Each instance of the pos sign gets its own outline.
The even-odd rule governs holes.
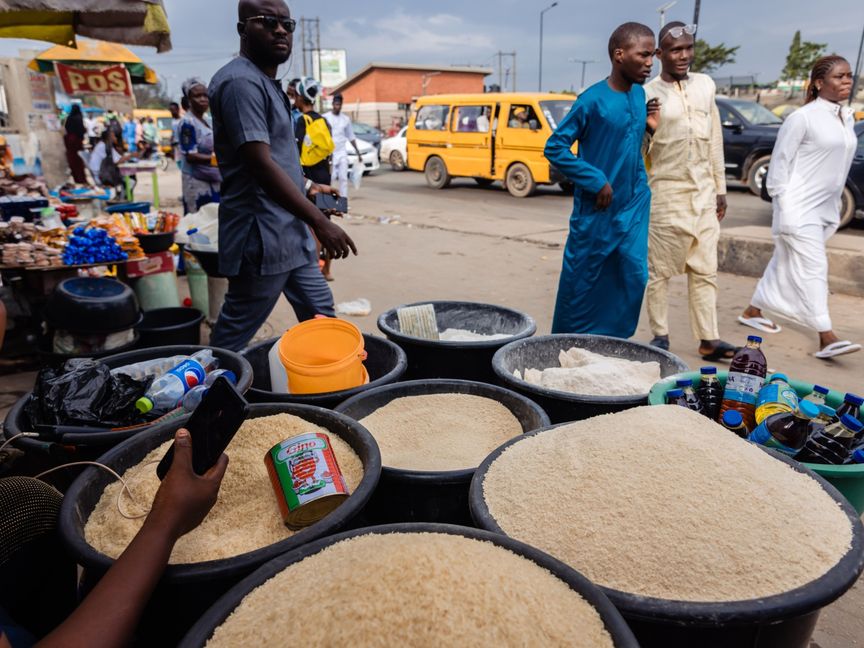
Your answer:
[[[67,95],[110,94],[132,96],[131,80],[127,69],[122,65],[99,68],[82,68],[55,62],[55,68],[62,88]]]

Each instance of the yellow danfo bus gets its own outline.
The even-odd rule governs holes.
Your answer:
[[[532,195],[538,184],[560,184],[565,191],[572,191],[572,184],[545,159],[543,152],[546,141],[568,113],[576,99],[573,95],[544,93],[487,93],[483,94],[459,94],[426,96],[419,99],[407,131],[408,168],[424,172],[429,186],[438,189],[448,186],[452,177],[469,177],[485,187],[498,179],[512,195],[520,198]]]

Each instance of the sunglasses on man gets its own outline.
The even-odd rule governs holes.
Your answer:
[[[290,18],[271,15],[260,15],[247,18],[242,21],[244,24],[250,21],[260,22],[265,28],[271,31],[275,31],[280,24],[287,33],[294,33],[296,26],[296,20]]]
[[[697,25],[693,24],[689,24],[691,25],[678,26],[670,28],[667,32],[665,37],[671,35],[675,39],[682,37],[685,34],[692,36],[696,34],[697,29]]]

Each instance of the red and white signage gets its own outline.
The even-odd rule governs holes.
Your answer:
[[[55,62],[55,69],[62,88],[67,95],[94,95],[103,94],[133,96],[131,79],[127,69],[122,64],[98,68],[84,68]]]

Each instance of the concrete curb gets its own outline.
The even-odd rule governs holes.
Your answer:
[[[729,229],[721,234],[718,249],[719,271],[757,278],[761,276],[773,253],[774,243],[767,228],[744,227]],[[840,234],[832,238],[828,247],[829,273],[829,287],[832,292],[860,297],[864,297],[864,246],[860,237]]]

